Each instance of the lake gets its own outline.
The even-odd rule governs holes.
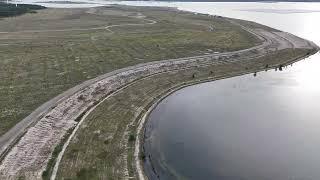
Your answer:
[[[307,59],[297,63],[281,72],[270,71],[258,73],[258,76],[248,75],[191,86],[178,91],[165,98],[152,112],[147,123],[145,142],[146,155],[151,157],[152,165],[157,174],[155,175],[149,162],[145,164],[146,173],[150,179],[175,179],[186,179],[203,180],[207,179],[226,180],[320,180],[320,158],[319,154],[320,144],[320,56],[317,54]],[[292,33],[320,44],[320,26],[317,22],[320,18],[320,3],[174,3],[168,3],[181,9],[204,13],[215,14],[254,21],[285,31]]]
[[[154,174],[149,162],[144,165],[146,173],[150,179],[181,179],[204,180],[210,179],[217,180],[320,180],[320,153],[320,55],[317,54],[307,59],[296,63],[280,72],[271,71],[258,73],[256,77],[248,75],[191,86],[178,91],[165,98],[151,113],[146,126],[146,132],[145,143],[146,155],[151,157],[154,170],[158,173]],[[64,1],[61,3],[46,3],[42,1],[37,3],[51,7],[79,7],[98,6],[115,3],[120,4],[143,6],[168,6],[200,13],[205,13],[255,21],[288,32],[313,41],[320,45],[320,3],[259,3],[255,2],[245,3],[228,3],[162,2],[117,2],[97,0],[82,0],[77,3],[68,3]],[[20,2],[36,3],[35,0],[25,0]]]

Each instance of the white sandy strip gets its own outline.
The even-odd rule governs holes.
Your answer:
[[[67,147],[71,141],[77,131],[86,117],[94,110],[96,106],[97,106],[102,102],[100,102],[91,109],[83,116],[81,120],[77,125],[68,139],[64,145],[62,149],[61,153],[59,153],[59,154],[56,161],[57,162],[54,167],[51,178],[49,179],[53,180],[57,177],[56,176],[58,170],[59,164]]]
[[[51,176],[50,180],[55,180],[59,166],[60,163],[66,149],[75,135],[77,131],[83,122],[91,112],[105,100],[111,96],[107,96],[106,98],[101,101],[96,105],[92,107],[89,111],[87,111],[75,128],[72,133],[67,140],[64,145],[56,160],[56,162]]]
[[[197,58],[189,58],[176,61],[170,61],[151,64],[139,67],[119,73],[92,84],[85,88],[80,90],[76,93],[61,102],[37,122],[34,126],[30,128],[17,144],[12,149],[3,160],[0,166],[0,178],[7,179],[13,178],[22,173],[27,176],[27,179],[41,179],[41,175],[54,149],[54,147],[58,145],[60,141],[70,128],[72,128],[77,125],[76,118],[78,117],[96,102],[101,100],[105,94],[108,94],[138,79],[154,74],[186,67],[197,67],[201,62],[206,63],[215,63],[214,59],[204,58],[200,60]]]

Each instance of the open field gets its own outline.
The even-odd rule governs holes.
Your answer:
[[[104,7],[92,9],[50,9],[42,10],[35,14],[28,14],[17,17],[0,19],[0,104],[0,136],[40,105],[51,98],[83,81],[120,68],[144,62],[199,55],[215,51],[220,52],[241,49],[256,45],[257,40],[250,34],[220,18],[211,18],[190,13],[153,8],[123,7],[117,6],[113,7]],[[105,26],[131,24],[145,24],[147,25],[105,28]],[[156,21],[156,24],[148,24],[150,20]],[[213,24],[214,31],[209,30]]]
[[[145,114],[152,105],[169,91],[200,81],[213,80],[274,68],[280,68],[317,52],[318,48],[315,44],[292,35],[250,22],[179,11],[175,9],[117,6],[86,9],[54,9],[42,10],[37,15],[29,14],[13,19],[17,24],[16,28],[10,27],[10,19],[5,19],[0,33],[3,42],[0,46],[2,63],[1,70],[1,103],[5,104],[4,111],[2,134],[45,101],[52,99],[30,118],[31,126],[25,132],[26,124],[20,129],[14,128],[9,131],[22,136],[10,136],[6,133],[1,137],[7,137],[0,150],[5,150],[0,166],[0,179],[7,179],[47,179],[56,177],[62,179],[143,179],[139,158],[143,161],[146,157],[139,147]],[[53,99],[52,97],[73,86],[76,86]],[[39,29],[32,29],[33,25]],[[160,62],[149,61],[165,60]],[[10,148],[5,147],[10,144]]]

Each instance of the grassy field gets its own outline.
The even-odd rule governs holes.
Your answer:
[[[91,9],[44,9],[35,14],[25,14],[21,16],[0,19],[0,132],[0,136],[40,105],[62,92],[86,80],[123,67],[145,62],[198,55],[215,52],[231,51],[250,47],[259,43],[257,39],[245,31],[222,18],[203,15],[196,15],[192,13],[173,10],[165,10],[161,8],[151,8],[116,6]],[[145,25],[136,25],[107,28],[104,26],[132,24],[132,23]],[[149,20],[155,20],[156,24],[145,24],[152,22]]]
[[[267,62],[270,68],[277,67],[281,64],[284,64],[292,59],[307,54],[308,50],[282,50],[258,59],[243,59],[239,62],[222,64],[206,67],[202,67],[157,75],[136,81],[136,82],[105,101],[96,108],[88,117],[84,122],[68,147],[64,155],[58,171],[58,179],[88,179],[92,180],[105,179],[124,179],[129,176],[132,179],[137,179],[135,172],[135,164],[133,155],[136,132],[139,117],[145,113],[153,102],[169,90],[184,83],[210,79],[218,79],[223,77],[232,76],[254,70],[258,71],[265,69]]]

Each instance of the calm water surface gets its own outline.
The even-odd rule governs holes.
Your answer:
[[[225,180],[320,180],[320,174],[320,79],[320,59],[318,54],[304,61],[297,63],[281,72],[272,71],[264,73],[259,73],[257,77],[249,75],[192,86],[181,90],[173,94],[160,103],[151,114],[147,125],[145,145],[147,156],[151,158],[152,166],[148,162],[145,166],[149,177],[164,179],[189,179],[200,180],[204,179]],[[181,9],[205,13],[216,14],[256,21],[301,36],[320,44],[320,28],[317,22],[320,18],[320,4],[314,3],[210,3],[206,4],[196,3],[183,4],[177,3]],[[153,170],[157,171],[157,175],[153,174]]]
[[[147,153],[147,157],[151,157],[152,167],[149,162],[145,166],[147,174],[152,179],[159,179],[228,180],[320,180],[320,174],[320,56],[317,54],[303,61],[297,63],[281,72],[274,71],[259,73],[257,77],[249,75],[192,86],[174,93],[159,104],[151,114],[147,125],[145,146]],[[189,2],[185,3],[153,2],[116,2],[121,4],[151,6],[168,6],[201,13],[215,14],[254,21],[285,31],[292,33],[320,44],[320,3],[197,3]],[[99,0],[82,0],[83,4],[69,4],[39,3],[51,7],[79,7],[98,6],[113,3]],[[34,0],[25,0],[21,2],[37,2]],[[157,171],[157,175],[153,174],[153,170]]]

